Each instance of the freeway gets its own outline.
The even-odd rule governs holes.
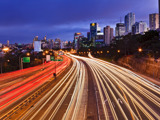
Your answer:
[[[89,52],[89,57],[82,57],[74,55],[68,54],[66,60],[69,56],[72,61],[72,65],[69,67],[65,67],[64,64],[59,68],[63,67],[67,71],[61,74],[57,77],[55,81],[49,82],[46,92],[42,93],[39,97],[33,97],[38,94],[32,95],[32,100],[27,103],[26,107],[20,107],[21,109],[8,119],[25,120],[87,120],[136,120],[160,120],[160,98],[159,100],[160,92],[160,86],[157,85],[144,78],[133,72],[127,69],[105,61],[92,57]],[[46,78],[41,81],[49,80]],[[68,61],[65,65],[69,65]],[[46,75],[51,74],[47,72]],[[45,69],[49,69],[49,67]],[[21,87],[24,88],[25,86]]]
[[[58,120],[62,119],[65,120],[65,119],[69,120],[73,119],[76,120],[81,119],[79,120],[85,119],[85,115],[86,105],[83,103],[86,103],[84,99],[87,96],[85,91],[87,88],[86,74],[86,70],[85,67],[83,63],[73,58],[72,57],[73,63],[73,64],[71,68],[65,75],[62,79],[59,80],[57,84],[50,89],[48,93],[43,96],[36,104],[23,115],[18,117],[17,119],[26,120],[30,119],[35,120]]]
[[[98,113],[98,118],[101,119],[107,120],[112,119],[119,120],[117,119],[132,120],[159,120],[160,118],[160,98],[159,100],[160,94],[160,88],[158,85],[154,84],[129,70],[124,68],[99,59],[93,58],[90,53],[89,56],[90,58],[81,57],[72,55],[71,56],[84,61],[87,65],[91,71],[94,76],[94,81],[97,88],[97,95],[100,96],[94,99],[99,99],[96,101],[102,101],[97,103],[98,105],[98,111],[102,111]]]
[[[15,106],[22,101],[30,94],[34,92],[34,90],[35,90],[44,84],[51,78],[53,77],[53,73],[55,73],[55,64],[56,66],[56,72],[57,74],[61,72],[61,70],[66,68],[70,63],[70,59],[69,58],[64,56],[64,61],[60,62],[56,61],[57,62],[50,62],[46,64],[43,66],[37,66],[35,67],[22,70],[21,72],[19,71],[9,73],[2,75],[1,76],[1,86],[3,86],[3,89],[0,90],[0,109],[1,115],[6,113],[7,111],[11,110]],[[10,78],[11,80],[13,75],[13,81],[15,82],[10,82]],[[44,67],[45,68],[43,71],[40,69]],[[23,77],[25,73],[26,78],[23,78]],[[2,81],[6,81],[9,80],[8,83]],[[15,73],[17,72],[17,74]],[[7,76],[9,77],[6,77]],[[22,79],[19,79],[20,78]]]

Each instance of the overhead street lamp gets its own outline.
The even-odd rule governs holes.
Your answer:
[[[43,63],[43,71],[44,69],[44,58],[45,60],[44,56],[46,55],[43,51],[42,55],[43,55],[42,59]]]
[[[143,50],[142,48],[139,48],[138,51],[139,52],[141,53]]]
[[[45,51],[46,54],[50,53],[48,52],[50,51]]]

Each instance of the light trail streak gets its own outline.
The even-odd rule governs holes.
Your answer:
[[[77,56],[71,55],[73,57],[84,60],[90,67],[91,68],[95,78],[96,78],[96,81],[100,95],[101,101],[104,101],[103,92],[104,92],[105,97],[106,97],[113,115],[114,119],[118,119],[116,116],[117,112],[115,111],[110,99],[113,99],[116,103],[124,118],[124,119],[128,119],[128,117],[124,114],[130,111],[132,117],[132,113],[133,115],[132,119],[143,119],[145,115],[146,119],[160,119],[160,114],[159,110],[160,106],[160,102],[159,95],[160,91],[159,86],[140,76],[131,71],[119,66],[94,58],[90,55],[89,56],[90,58],[81,57]],[[116,101],[119,97],[123,102],[126,107],[126,108],[121,105]],[[138,112],[137,106],[142,112],[142,113]],[[108,91],[111,94],[112,98],[108,95]],[[106,112],[105,107],[103,108],[104,112]],[[129,102],[127,99],[128,97],[130,100]],[[127,107],[128,111],[125,111]],[[108,89],[109,91],[106,90]]]
[[[13,104],[18,100],[20,100],[25,96],[29,95],[30,93],[31,92],[46,82],[51,78],[53,77],[53,74],[55,70],[54,71],[54,66],[51,65],[56,65],[54,64],[50,64],[50,67],[48,68],[43,71],[42,72],[30,77],[30,78],[26,80],[30,82],[22,81],[21,83],[17,83],[16,89],[11,91],[9,90],[14,88],[6,89],[10,91],[11,92],[3,92],[7,94],[2,94],[0,97],[1,97],[0,102],[0,110],[3,111],[1,110],[5,109]],[[66,60],[66,57],[64,62],[60,62],[63,64],[59,64],[58,62],[57,70],[57,74],[61,72],[64,69],[70,64],[70,60],[68,57]],[[4,91],[6,91],[5,89]],[[45,74],[42,74],[43,73]]]
[[[82,91],[80,90],[84,88],[82,87],[81,87],[84,80],[84,76],[81,75],[85,73],[84,70],[82,73],[82,68],[83,68],[80,62],[77,61],[79,60],[73,59],[73,65],[69,72],[60,80],[56,86],[45,95],[38,103],[34,105],[34,108],[30,109],[25,115],[20,118],[23,119],[35,119],[38,114],[39,116],[40,111],[43,110],[43,114],[41,114],[40,118],[41,120],[47,118],[51,120],[54,119],[55,116],[57,112],[63,103],[66,97],[69,93],[69,92],[73,86],[73,85],[76,81],[76,85],[74,89],[74,94],[73,92],[72,98],[77,99],[78,101],[76,102],[80,102],[81,99],[80,98],[81,95],[79,91]],[[54,100],[50,103],[49,102],[55,95],[58,91],[60,91]],[[46,110],[45,108],[45,112],[43,108],[49,103],[50,105]],[[53,107],[55,107],[55,108],[52,112]],[[80,74],[80,78],[78,77]],[[79,96],[78,99],[77,98],[77,96]],[[77,107],[76,111],[78,109]],[[63,88],[61,87],[64,86]],[[69,81],[68,79],[69,77]],[[66,82],[67,80],[67,84]]]

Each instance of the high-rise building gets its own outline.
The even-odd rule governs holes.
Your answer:
[[[34,36],[33,43],[33,48],[34,46],[34,41],[38,41],[38,36],[36,36],[35,38]]]
[[[35,41],[34,42],[34,52],[41,52],[42,51],[41,46],[41,41],[37,41],[39,40]]]
[[[153,13],[155,14],[149,14],[149,24],[150,30],[155,30],[159,28],[159,14],[157,13]]]
[[[101,32],[101,28],[99,27],[98,23],[91,23],[90,26],[90,37],[93,38],[98,34],[96,33],[100,33]]]
[[[83,37],[82,33],[75,33],[74,36],[74,42],[73,40],[74,45],[74,49],[78,50],[80,47],[80,42],[84,36]]]
[[[57,49],[61,49],[61,40],[58,38],[56,38],[54,44],[54,48]]]
[[[46,34],[44,38],[43,37],[44,41],[47,41]]]
[[[147,23],[142,21],[138,22],[136,22],[132,27],[132,34],[142,34],[147,31]]]
[[[87,39],[90,40],[90,32],[87,32]]]
[[[111,42],[113,38],[113,28],[110,28],[110,26],[106,26],[105,28],[104,26],[104,37],[105,45],[110,45]]]
[[[95,39],[93,41],[93,46],[98,48],[106,46],[105,45],[104,38],[104,34],[102,33],[100,34],[95,36]]]
[[[54,40],[52,39],[48,39],[48,48],[51,49],[52,49],[54,45],[53,46],[54,41],[53,43]]]
[[[3,45],[1,44],[3,43],[0,43],[0,47],[1,49]]]
[[[126,33],[130,33],[132,31],[132,27],[135,23],[135,14],[131,12],[132,13],[128,13],[125,17],[125,31]]]
[[[114,38],[113,33],[114,29],[112,28],[110,28],[110,39],[112,43],[112,39]]]
[[[9,48],[9,40],[7,40],[7,45]]]
[[[115,35],[116,37],[120,37],[124,35],[125,33],[125,24],[123,23],[117,23],[116,26],[115,31]]]

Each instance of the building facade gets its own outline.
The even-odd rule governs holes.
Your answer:
[[[143,21],[139,21],[141,22],[136,22],[132,27],[132,34],[142,34],[147,31],[147,23]]]
[[[7,40],[7,45],[9,48],[9,40]]]
[[[128,13],[125,17],[125,30],[126,34],[132,32],[132,27],[135,23],[135,14],[131,12],[132,13]]]
[[[98,23],[91,23],[90,26],[90,37],[93,38],[98,34],[96,33],[100,33],[101,32],[101,28],[99,27]]]
[[[155,14],[150,14],[149,17],[149,24],[150,30],[157,30],[159,27],[159,14],[157,13],[153,13]]]
[[[93,42],[93,46],[97,48],[99,48],[105,46],[104,37],[104,35],[103,34],[99,35],[101,34],[97,35],[96,34],[94,41]]]
[[[90,40],[90,32],[87,32],[87,39]]]
[[[57,49],[61,49],[61,40],[58,38],[56,38],[54,44],[54,48]]]
[[[120,37],[124,35],[125,33],[125,24],[123,23],[117,23],[116,26],[115,31],[115,35],[116,37]]]
[[[111,26],[108,26],[104,27],[104,39],[105,45],[108,45],[106,46],[110,45],[111,42],[113,38],[113,28],[109,27]]]
[[[75,33],[74,36],[74,42],[73,40],[74,45],[74,49],[78,50],[80,47],[80,43],[81,39],[85,36],[82,35],[82,33]]]

